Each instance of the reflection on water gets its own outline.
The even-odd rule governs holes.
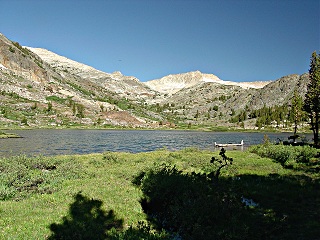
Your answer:
[[[15,131],[11,131],[23,137],[18,139],[0,139],[0,157],[4,156],[24,154],[29,155],[62,155],[75,154],[98,153],[109,151],[119,151],[136,153],[141,152],[151,151],[162,148],[166,148],[170,150],[176,150],[188,147],[198,147],[202,149],[207,149],[214,150],[214,142],[221,143],[238,143],[244,139],[245,148],[250,145],[262,143],[265,133],[246,133],[224,132],[204,132],[182,131],[164,131],[142,130],[19,130]],[[279,138],[286,141],[288,137],[292,133],[269,133],[267,134],[271,141],[275,141]],[[311,138],[311,135],[306,136]]]

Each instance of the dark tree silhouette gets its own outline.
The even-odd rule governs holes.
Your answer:
[[[293,119],[294,125],[294,132],[292,138],[294,143],[299,136],[297,135],[297,131],[299,123],[302,121],[303,117],[303,109],[302,111],[303,105],[303,101],[301,96],[299,95],[297,87],[296,89],[295,87],[293,97],[291,101],[291,106],[292,104],[291,110],[291,114]]]
[[[79,193],[74,196],[75,201],[70,205],[69,214],[63,218],[63,223],[60,224],[54,223],[50,225],[50,230],[52,231],[52,235],[47,239],[51,240],[62,239],[66,240],[68,239],[72,240],[76,239],[78,240],[93,239],[97,240],[102,239],[106,239],[107,237],[106,231],[114,228],[118,229],[122,229],[123,220],[119,219],[116,219],[114,212],[111,210],[107,213],[105,210],[101,209],[103,202],[99,200],[90,199],[79,192]]]
[[[320,192],[315,190],[320,188],[320,183],[307,176],[300,175],[292,176],[283,176],[276,174],[265,176],[250,174],[237,175],[238,178],[219,176],[219,184],[212,185],[212,181],[203,174],[195,173],[184,173],[174,166],[166,164],[137,176],[136,183],[140,183],[140,187],[144,195],[140,201],[142,208],[147,215],[150,223],[159,229],[163,228],[172,233],[177,233],[178,239],[197,240],[227,239],[231,240],[254,239],[258,240],[281,239],[285,240],[298,239],[319,239],[320,234],[319,221],[320,210],[318,204],[320,197]]]
[[[232,165],[233,159],[225,155],[226,151],[224,148],[221,148],[219,155],[222,157],[222,160],[218,158],[212,157],[210,163],[215,164],[217,167],[217,169],[209,174],[209,177],[211,177],[215,184],[219,179],[219,177],[221,173],[222,168],[226,167],[230,165]]]
[[[314,144],[315,146],[319,146],[319,135],[320,113],[320,55],[313,51],[310,64],[309,74],[310,82],[308,85],[307,92],[305,96],[304,107],[305,111],[307,112],[310,119],[310,123],[312,131],[313,131],[314,139]]]

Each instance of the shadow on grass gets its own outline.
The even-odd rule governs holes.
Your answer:
[[[184,174],[174,167],[166,165],[148,172],[137,177],[134,182],[139,185],[144,194],[140,204],[148,216],[148,220],[158,229],[163,228],[170,232],[175,232],[184,239],[315,239],[319,239],[320,233],[320,194],[319,190],[320,184],[305,176],[288,176],[272,175],[268,176],[248,175],[243,175],[236,178],[220,178],[218,184],[212,184],[212,180],[202,174]],[[251,205],[247,202],[257,203]]]
[[[241,176],[237,184],[239,186],[241,185],[243,193],[258,202],[260,207],[268,211],[272,211],[276,217],[280,218],[285,224],[283,229],[277,236],[282,239],[320,239],[320,179],[315,180],[307,176],[301,175],[293,175],[283,176],[276,174],[271,174],[268,176],[246,175]]]
[[[52,231],[52,235],[48,238],[49,240],[64,239],[73,239],[81,240],[88,239],[107,239],[106,231],[114,228],[120,230],[123,228],[123,220],[117,219],[112,209],[108,212],[104,211],[101,207],[103,202],[99,200],[90,199],[84,196],[79,192],[74,198],[75,201],[71,204],[69,210],[69,214],[61,219],[64,221],[60,224],[54,223],[50,225],[50,230]]]

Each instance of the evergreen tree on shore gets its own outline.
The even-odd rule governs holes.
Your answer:
[[[308,85],[307,92],[305,96],[304,107],[304,109],[307,113],[310,119],[310,122],[311,128],[313,132],[314,138],[314,142],[315,146],[319,146],[319,133],[320,111],[320,55],[315,52],[317,51],[313,51],[311,59],[310,64],[309,74],[310,82]]]
[[[302,110],[303,102],[302,97],[298,94],[298,90],[299,89],[295,88],[292,100],[291,101],[291,114],[293,119],[294,125],[294,132],[293,136],[294,142],[297,137],[298,137],[297,134],[298,125],[299,125],[303,118],[303,108]]]

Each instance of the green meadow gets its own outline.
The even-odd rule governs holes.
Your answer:
[[[319,152],[311,150],[312,154],[307,154],[303,162],[299,152],[284,164],[266,154],[268,146],[262,146],[243,151],[227,151],[226,155],[232,159],[232,163],[222,168],[219,179],[210,179],[210,173],[214,172],[224,163],[218,151],[212,151],[189,148],[173,152],[166,149],[142,153],[108,152],[97,154],[47,157],[42,156],[30,157],[20,156],[0,159],[0,239],[187,239],[317,239],[320,235],[320,169]],[[215,165],[209,161],[213,158],[220,159]]]

